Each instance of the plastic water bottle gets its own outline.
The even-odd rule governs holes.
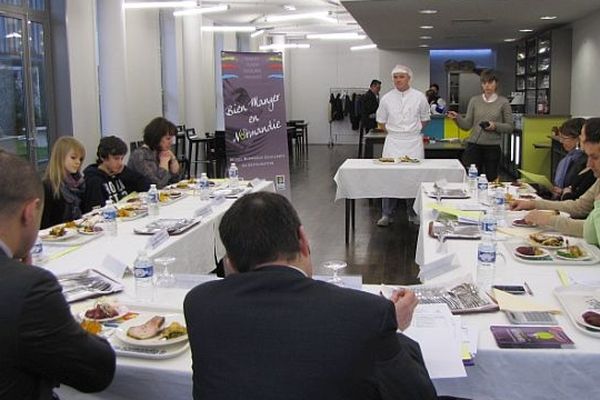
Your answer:
[[[485,174],[481,174],[478,179],[478,184],[477,182],[478,189],[478,193],[479,201],[482,202],[486,203],[488,200],[488,188],[489,186],[487,178]]]
[[[491,239],[486,236],[484,236],[478,246],[477,253],[477,261],[476,282],[478,287],[489,292],[494,281],[496,257],[496,244]]]
[[[42,241],[39,236],[36,239],[35,243],[31,249],[30,252],[32,259],[33,264],[36,265],[42,262],[44,258],[43,244]]]
[[[209,180],[206,173],[202,173],[198,183],[198,187],[200,198],[200,200],[208,200],[210,196],[209,181]]]
[[[111,199],[107,200],[103,209],[102,214],[104,222],[104,227],[105,231],[108,236],[117,236],[118,231],[117,220],[117,209],[114,205]]]
[[[148,215],[151,216],[158,216],[159,214],[159,193],[155,184],[151,184],[150,188],[148,192],[147,205],[148,203]]]
[[[233,188],[238,186],[239,182],[239,178],[238,169],[235,163],[232,162],[228,171],[229,181],[229,186]]]
[[[153,279],[154,273],[154,266],[145,249],[143,249],[138,252],[138,256],[134,263],[134,272],[136,296],[137,299],[144,302],[152,302],[154,299],[154,283]]]
[[[471,164],[468,170],[467,180],[468,184],[468,188],[472,198],[476,199],[477,197],[478,176],[478,172],[477,168],[475,164]]]
[[[504,190],[501,188],[497,188],[494,192],[494,205],[493,203],[495,217],[498,226],[505,226],[506,210],[506,200]]]
[[[497,225],[497,221],[494,217],[493,213],[488,211],[482,217],[480,221],[480,231],[482,238],[489,239],[493,241],[495,238]]]

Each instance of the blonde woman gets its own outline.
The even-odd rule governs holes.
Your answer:
[[[85,155],[85,150],[82,144],[72,137],[61,137],[55,142],[43,182],[45,195],[44,207],[41,225],[42,229],[61,223],[81,218],[81,204],[84,191],[84,181],[81,172],[81,168]]]

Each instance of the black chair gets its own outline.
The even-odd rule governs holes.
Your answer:
[[[181,125],[177,125],[177,131],[175,139],[174,149],[174,153],[178,160],[186,157],[186,141],[187,141],[185,132],[186,128],[185,124]]]
[[[197,135],[194,128],[186,128],[185,132],[189,145],[188,149],[189,169],[188,175],[194,177],[198,176],[198,164],[206,164],[206,171],[210,178],[216,176],[216,161],[214,154],[215,138],[208,133],[205,133],[205,138]],[[193,168],[193,175],[192,174],[192,166]],[[194,158],[191,157],[193,153]]]

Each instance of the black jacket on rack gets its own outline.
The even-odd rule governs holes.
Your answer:
[[[334,93],[331,93],[330,96],[331,111],[330,120],[332,121],[343,120],[344,118],[343,107],[343,103],[341,98],[341,94],[339,93],[334,97]]]

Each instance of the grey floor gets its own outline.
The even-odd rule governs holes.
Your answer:
[[[308,233],[311,245],[313,263],[317,274],[330,274],[321,266],[326,260],[341,259],[348,263],[347,274],[362,274],[364,283],[377,284],[381,283],[406,284],[417,283],[418,268],[414,262],[418,226],[408,222],[405,203],[401,202],[396,213],[394,224],[386,228],[377,227],[375,223],[380,216],[380,201],[356,200],[356,229],[347,247],[344,238],[344,200],[334,202],[336,187],[333,177],[338,167],[348,158],[356,158],[357,145],[337,145],[330,147],[323,145],[310,145],[308,152],[297,154],[290,162],[290,167],[292,186],[292,200]]]

